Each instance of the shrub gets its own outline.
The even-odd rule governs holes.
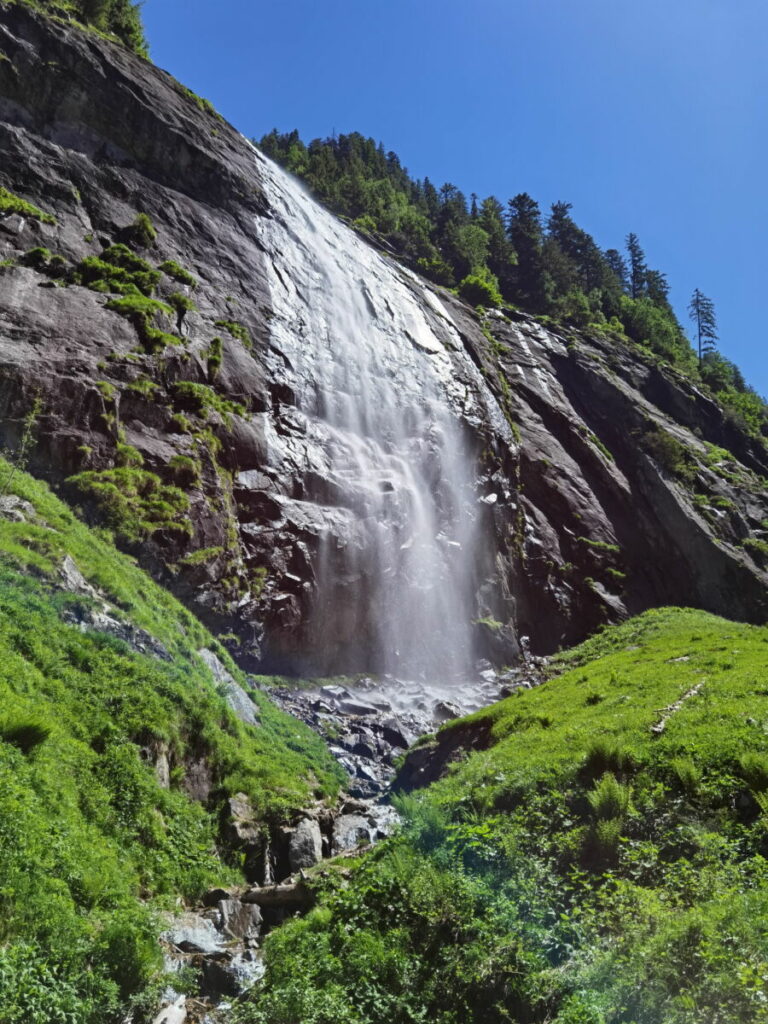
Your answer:
[[[99,257],[87,257],[78,264],[75,275],[77,281],[95,291],[128,295],[141,294],[150,298],[160,280],[160,272],[152,268],[150,264],[135,254],[125,244],[117,243],[104,249]]]
[[[221,367],[223,355],[223,346],[221,338],[215,337],[211,342],[207,354],[207,370],[209,379],[213,380],[217,377]]]
[[[587,793],[587,799],[596,818],[607,820],[624,818],[629,808],[631,796],[630,787],[620,783],[612,773],[608,772],[595,784],[593,791]]]
[[[176,487],[164,485],[156,474],[140,469],[126,466],[112,470],[86,471],[69,478],[66,483],[92,502],[109,527],[123,540],[133,543],[141,540],[159,530],[190,534],[192,529],[187,516],[189,500],[184,492]]]
[[[621,773],[632,769],[635,763],[633,755],[623,747],[619,740],[608,737],[600,737],[590,742],[585,757],[584,768],[589,775],[594,777],[610,772]],[[600,695],[594,695],[590,694],[587,699],[588,703],[598,704],[604,698]]]
[[[141,467],[144,463],[143,455],[134,447],[119,441],[116,447],[116,462],[119,467]]]
[[[765,792],[768,788],[768,757],[755,754],[746,754],[740,758],[739,765],[740,774],[750,788],[757,793]]]
[[[172,308],[166,304],[139,294],[129,294],[117,299],[110,300],[105,306],[129,320],[135,328],[145,350],[151,353],[160,351],[167,346],[179,344],[179,338],[153,326],[152,321],[157,314],[172,315]]]
[[[201,477],[201,466],[199,461],[191,457],[179,454],[172,457],[168,464],[169,470],[173,478],[179,486],[186,488],[195,487],[199,485]]]
[[[491,279],[480,276],[475,273],[464,278],[458,286],[459,293],[464,300],[476,307],[481,306],[489,308],[501,306],[503,299],[498,290],[498,285]]]
[[[648,430],[642,438],[642,445],[645,450],[667,473],[689,481],[694,472],[694,468],[690,461],[689,453],[682,443],[661,427],[656,427]]]
[[[6,716],[0,719],[0,740],[15,746],[25,754],[29,753],[48,739],[51,733],[51,726],[37,718],[25,718]]]
[[[127,233],[139,247],[148,248],[155,244],[157,237],[157,231],[148,215],[140,211],[136,216],[134,221]]]
[[[695,795],[699,788],[701,781],[701,771],[693,761],[689,758],[675,758],[670,763],[670,767],[677,781],[683,790],[689,795]]]
[[[768,542],[760,539],[750,537],[743,541],[742,545],[745,551],[759,564],[763,566],[768,566]]]
[[[242,404],[226,399],[221,396],[208,385],[190,381],[180,381],[174,387],[174,401],[183,409],[205,417],[213,412],[219,414],[227,423],[232,414],[245,415],[246,409]]]
[[[52,254],[50,250],[44,247],[36,247],[26,252],[19,261],[24,265],[39,270],[44,270],[47,266]]]

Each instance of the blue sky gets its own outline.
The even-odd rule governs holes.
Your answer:
[[[740,364],[753,387],[768,396],[768,317],[765,312],[767,211],[768,5],[764,0],[461,0],[322,0],[283,0],[266,3],[241,0],[146,0],[144,14],[153,60],[209,100],[245,135],[258,137],[270,129],[298,129],[305,139],[356,130],[384,141],[415,176],[453,182],[467,193],[495,194],[503,201],[520,191],[529,191],[545,209],[556,199],[571,201],[575,219],[604,247],[620,247],[628,231],[637,232],[651,266],[667,272],[680,318],[695,286],[715,300],[723,354]]]

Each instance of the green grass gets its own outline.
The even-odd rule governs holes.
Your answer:
[[[194,289],[197,284],[197,279],[187,270],[174,260],[166,260],[159,265],[158,269],[178,282],[186,285]]]
[[[236,1018],[253,1024],[400,1024],[433,1021],[449,1024],[524,1022],[531,1024],[764,1024],[768,949],[768,758],[765,753],[768,724],[768,628],[736,624],[696,611],[663,608],[607,630],[554,660],[559,676],[468,718],[447,724],[427,748],[474,737],[483,748],[453,763],[443,779],[425,791],[399,801],[406,820],[401,834],[381,845],[345,879],[321,870],[314,878],[320,904],[305,920],[286,925],[266,942],[266,978]]]
[[[4,188],[0,186],[0,216],[15,214],[32,218],[47,224],[56,224],[56,218],[52,215],[45,212],[33,204],[25,200]]]
[[[176,406],[185,411],[193,413],[206,419],[213,413],[218,414],[228,425],[233,414],[243,416],[247,413],[244,405],[224,398],[208,385],[190,381],[180,381],[174,387],[174,402]]]
[[[240,340],[244,347],[250,351],[252,348],[252,341],[249,333],[246,327],[238,322],[221,319],[215,322],[216,326],[224,328],[235,340]]]
[[[130,446],[118,445],[118,467],[113,469],[85,471],[68,478],[67,483],[74,494],[94,506],[100,517],[121,541],[134,544],[159,531],[172,532],[185,535],[192,533],[188,516],[189,498],[179,487],[164,484],[157,474],[140,468],[140,453]]]
[[[220,828],[227,795],[246,791],[263,822],[276,824],[312,799],[336,793],[340,774],[316,736],[254,692],[260,727],[245,726],[231,714],[196,650],[211,647],[241,683],[243,679],[224,650],[190,614],[99,534],[85,527],[44,485],[17,471],[10,490],[35,505],[38,523],[0,521],[0,976],[0,1019],[9,1024],[119,1024],[132,1004],[144,1005],[160,980],[155,910],[197,897],[206,886],[239,878],[239,855],[229,849]],[[58,568],[66,554],[111,605],[110,614],[150,633],[170,653],[169,661],[139,654],[110,634],[82,631],[68,620],[93,605],[93,598],[59,589]],[[188,765],[203,759],[208,766],[213,790],[207,804],[194,803],[183,790]],[[171,789],[161,788],[145,752],[163,747],[171,767]],[[11,467],[0,460],[0,480],[6,487]]]

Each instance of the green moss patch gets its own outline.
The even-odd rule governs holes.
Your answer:
[[[0,216],[12,214],[18,214],[25,217],[30,217],[43,223],[56,224],[56,218],[52,215],[45,212],[33,204],[25,200],[4,188],[0,186]]]

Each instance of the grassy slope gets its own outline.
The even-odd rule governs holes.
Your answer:
[[[206,885],[239,876],[234,852],[221,863],[220,812],[229,793],[247,791],[264,821],[279,821],[292,809],[339,789],[338,771],[318,738],[255,693],[262,726],[247,727],[233,717],[196,651],[207,645],[239,676],[225,653],[194,617],[100,536],[84,526],[41,484],[17,472],[9,490],[32,503],[44,525],[0,521],[0,1023],[51,1024],[121,1021],[128,1001],[152,986],[158,967],[153,908],[197,895]],[[63,555],[70,554],[87,580],[107,597],[116,615],[151,633],[173,655],[170,663],[135,653],[121,641],[102,633],[84,633],[62,620],[67,611],[92,599],[62,591],[55,583]],[[208,807],[192,802],[182,790],[185,763],[203,756],[212,769],[214,788]],[[139,748],[164,742],[174,765],[170,790],[161,789]],[[8,487],[9,466],[0,459],[0,494]]]
[[[735,624],[697,611],[662,609],[608,630],[558,659],[562,676],[474,716],[476,723],[492,723],[494,745],[464,761],[429,790],[402,800],[407,822],[401,836],[379,847],[342,886],[336,873],[319,879],[320,905],[306,920],[289,924],[269,939],[267,981],[241,1015],[245,1021],[311,1024],[521,1022],[572,1024],[743,1024],[768,1021],[768,869],[768,629]],[[701,683],[701,689],[674,711],[660,735],[652,730],[678,701]]]

